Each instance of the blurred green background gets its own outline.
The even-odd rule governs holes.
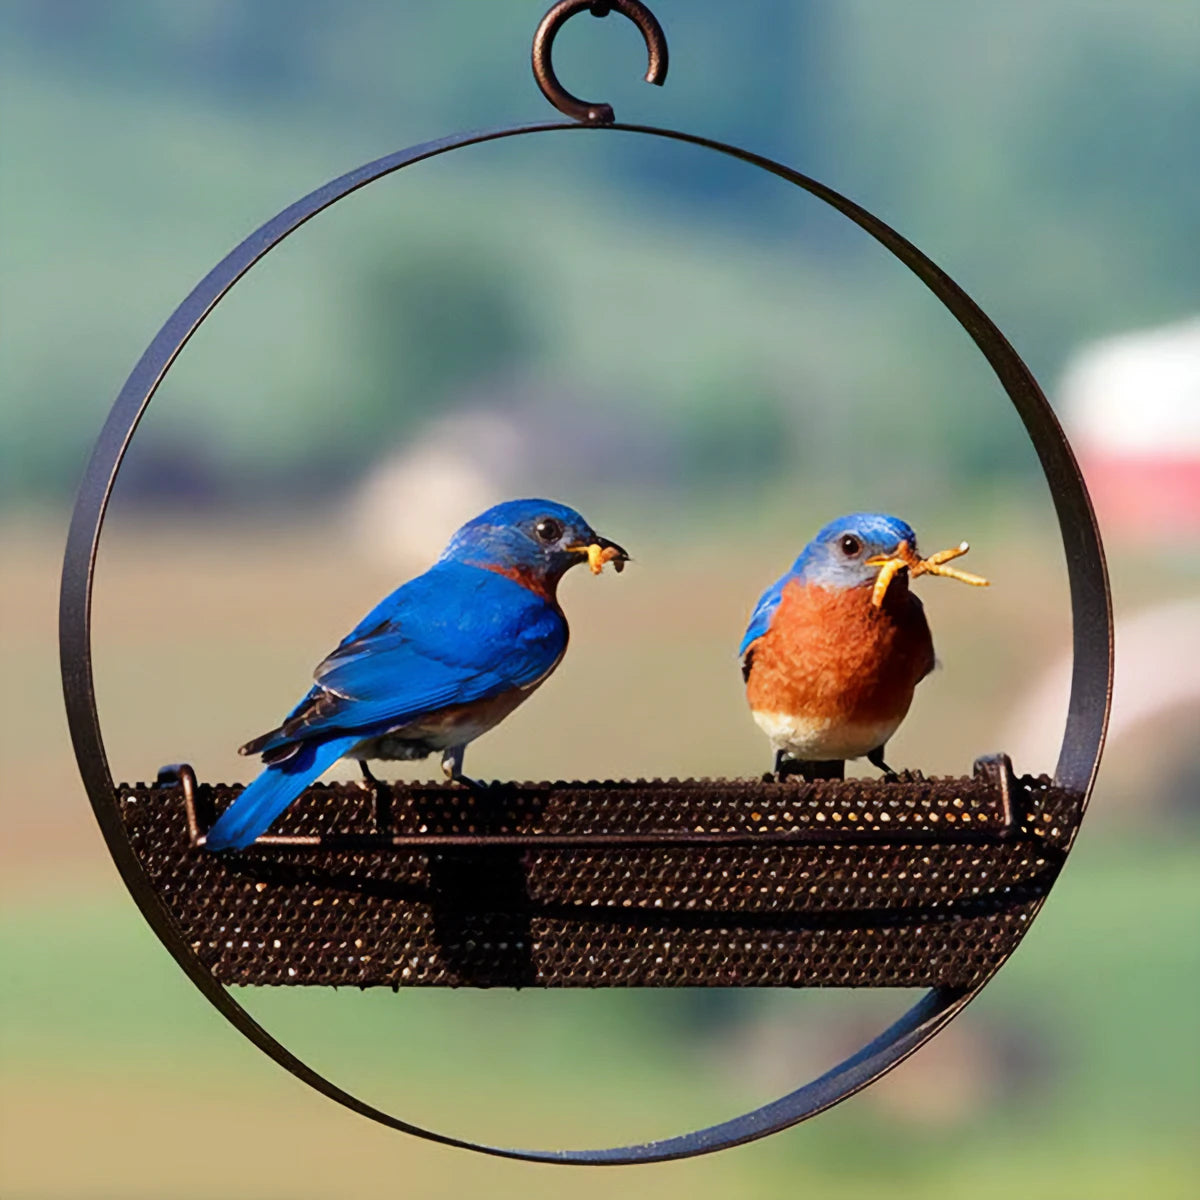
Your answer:
[[[1119,618],[1119,681],[1111,751],[1075,854],[1027,941],[965,1017],[877,1087],[802,1129],[706,1161],[575,1173],[486,1160],[404,1139],[339,1110],[258,1057],[203,1004],[143,925],[114,875],[77,781],[61,715],[54,642],[56,579],[70,498],[109,403],[143,347],[190,286],[239,239],[299,195],[360,162],[459,129],[548,117],[526,61],[541,2],[6,0],[0,7],[0,529],[3,546],[3,842],[0,846],[0,1191],[6,1197],[308,1197],[510,1195],[1185,1197],[1198,1192],[1200,900],[1200,570],[1200,349],[1192,332],[1200,304],[1200,21],[1175,0],[982,3],[657,0],[673,58],[665,89],[643,86],[641,41],[627,21],[576,19],[561,35],[555,63],[568,88],[613,102],[620,117],[721,137],[793,164],[863,203],[916,242],[982,303],[1044,382],[1078,444],[1107,531]],[[199,332],[165,383],[126,462],[102,556],[96,593],[96,681],[114,773],[132,781],[185,757],[208,779],[242,777],[234,748],[290,705],[314,664],[379,595],[428,562],[458,521],[504,495],[549,494],[575,504],[638,559],[626,574],[565,583],[573,649],[552,684],[472,750],[472,773],[513,777],[757,774],[769,756],[745,710],[733,653],[752,602],[825,519],[852,508],[886,508],[911,520],[929,550],[968,537],[989,592],[923,584],[943,668],[924,683],[894,750],[901,763],[959,774],[977,754],[1005,748],[1022,771],[1052,769],[1064,708],[1070,613],[1048,495],[1015,415],[964,334],[910,276],[854,228],[778,180],[697,150],[624,134],[555,134],[483,147],[409,169],[326,212],[254,270]],[[249,993],[246,1004],[316,1065],[412,1120],[470,1137],[540,1145],[594,1145],[665,1135],[774,1098],[856,1048],[912,998],[884,993]]]

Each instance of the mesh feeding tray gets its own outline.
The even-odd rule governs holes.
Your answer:
[[[1081,798],[1041,777],[1015,779],[1005,757],[977,761],[973,777],[912,781],[700,781],[501,784],[478,791],[457,785],[392,786],[380,804],[357,784],[311,786],[271,834],[243,852],[215,854],[202,847],[203,831],[242,789],[238,785],[120,787],[120,811],[137,855],[198,958],[224,983],[380,986],[969,986],[996,969],[1014,946],[1057,873],[1081,813]]]

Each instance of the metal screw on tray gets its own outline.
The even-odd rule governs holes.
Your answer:
[[[645,1162],[690,1156],[753,1140],[813,1116],[873,1081],[933,1036],[988,982],[1036,915],[1074,840],[1100,760],[1111,688],[1112,618],[1104,559],[1088,496],[1069,446],[1034,377],[994,324],[954,281],[900,234],[847,198],[798,171],[733,145],[674,129],[616,123],[609,105],[579,100],[561,88],[550,61],[554,34],[576,12],[618,13],[637,23],[648,46],[650,82],[662,83],[668,66],[665,35],[647,8],[634,0],[563,0],[546,15],[532,49],[535,77],[552,104],[573,118],[446,137],[385,156],[321,186],[272,218],[219,262],[170,316],[126,380],[95,446],[74,509],[64,564],[60,606],[61,669],[67,714],[80,772],[110,852],[145,919],[198,988],[231,1023],[270,1057],[324,1095],[384,1125],[440,1142],[509,1157],[563,1163]],[[1074,658],[1069,715],[1053,779],[1017,776],[1003,754],[981,758],[969,778],[860,781],[829,779],[518,783],[491,787],[484,798],[455,784],[365,790],[345,785],[312,785],[272,830],[241,851],[217,854],[203,844],[210,825],[241,788],[200,782],[187,764],[165,768],[154,785],[116,785],[109,768],[94,692],[91,641],[91,586],[108,499],[129,442],[160,381],[197,326],[251,267],[312,217],[364,186],[419,162],[486,142],[546,134],[600,137],[610,131],[687,143],[768,172],[835,208],[904,264],[940,300],[986,358],[1025,425],[1052,492],[1070,578]],[[924,985],[932,990],[874,1041],[824,1075],[763,1108],[707,1129],[636,1145],[575,1151],[487,1147],[413,1125],[358,1098],[319,1074],[264,1030],[226,990],[224,983],[561,986]],[[231,920],[255,935],[232,947],[215,932]],[[306,905],[295,900],[354,894],[355,906]],[[330,921],[354,955],[326,953]]]

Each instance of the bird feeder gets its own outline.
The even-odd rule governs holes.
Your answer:
[[[1112,673],[1112,616],[1102,548],[1086,490],[1068,443],[1033,375],[990,319],[955,282],[899,233],[833,189],[776,161],[701,135],[616,121],[611,107],[566,93],[552,69],[552,44],[564,21],[586,9],[601,17],[614,10],[637,24],[648,50],[647,82],[663,84],[667,71],[667,42],[655,17],[638,0],[561,0],[544,16],[533,41],[533,74],[546,97],[567,119],[447,136],[380,158],[327,183],[274,216],[218,263],[170,316],[125,382],[93,450],[73,514],[64,565],[60,613],[61,667],[67,713],[80,772],[112,857],[147,922],[206,998],[257,1047],[316,1090],[379,1123],[433,1140],[513,1158],[572,1163],[631,1163],[685,1157],[752,1140],[809,1118],[872,1082],[919,1047],[962,1010],[1002,965],[1036,916],[1072,845],[1094,781],[1107,720]],[[834,208],[902,262],[941,301],[984,355],[1024,423],[1052,492],[1069,573],[1074,655],[1069,713],[1054,777],[1018,775],[1004,754],[981,757],[970,777],[867,781],[836,778],[512,783],[476,789],[454,785],[391,785],[373,795],[349,784],[312,785],[272,831],[241,852],[217,855],[203,848],[204,833],[241,787],[200,782],[187,764],[163,769],[148,783],[116,784],[110,772],[94,692],[91,641],[92,581],[106,508],[125,452],[151,397],[193,332],[249,269],[306,222],[361,187],[427,160],[488,142],[535,136],[601,137],[613,132],[692,144],[776,176]],[[410,1124],[361,1100],[315,1071],[259,1026],[225,985],[597,987],[630,986],[925,987],[930,990],[883,1034],[826,1074],[744,1117],[664,1140],[603,1150],[530,1150],[479,1145]]]

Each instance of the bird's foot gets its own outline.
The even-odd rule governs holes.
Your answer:
[[[443,773],[447,781],[461,784],[473,790],[485,790],[488,784],[467,776],[462,772],[462,766],[465,750],[464,746],[450,748],[443,753],[441,764]]]
[[[484,791],[488,789],[490,785],[485,781],[476,779],[461,773],[451,775],[447,773],[446,778],[448,782],[459,784],[468,788],[474,791]]]
[[[883,773],[883,781],[889,783],[900,783],[904,784],[925,782],[925,776],[919,769],[905,769],[898,772],[889,769]]]
[[[364,760],[358,760],[363,779],[358,781],[358,785],[372,796],[373,819],[374,827],[378,833],[391,829],[391,819],[392,793],[389,785],[375,777]]]
[[[817,761],[801,760],[789,757],[783,750],[776,753],[774,776],[764,776],[764,780],[773,778],[781,783],[791,776],[798,776],[802,779],[809,782],[820,780],[840,780],[844,778],[844,760]]]
[[[886,762],[884,758],[885,749],[885,745],[880,745],[871,751],[866,755],[867,761],[876,767],[884,774],[885,778],[890,777],[894,777],[895,773],[892,769]]]
[[[773,776],[769,776],[764,778],[772,778],[779,782],[783,782],[789,777],[795,775],[803,776],[805,764],[801,761],[787,757],[783,752],[778,752],[775,759]]]
[[[866,757],[870,763],[880,769],[883,774],[883,781],[889,783],[912,783],[923,782],[925,777],[922,772],[916,769],[905,769],[898,772],[889,766],[884,759],[884,747],[881,746],[869,753]]]

